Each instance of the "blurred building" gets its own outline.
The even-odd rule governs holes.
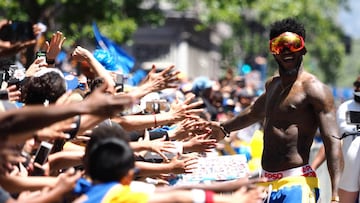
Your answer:
[[[134,44],[132,47],[132,55],[136,58],[137,66],[146,69],[151,68],[151,63],[160,63],[158,69],[165,68],[160,66],[165,66],[170,63],[174,64],[178,70],[182,71],[188,78],[194,78],[198,76],[207,76],[211,78],[217,78],[220,74],[220,69],[221,55],[219,51],[219,47],[224,36],[222,32],[226,32],[226,26],[223,26],[220,33],[219,29],[215,30],[205,29],[199,31],[195,29],[199,22],[195,14],[191,14],[191,12],[169,12],[164,26],[156,28],[150,27],[140,27],[133,36]]]

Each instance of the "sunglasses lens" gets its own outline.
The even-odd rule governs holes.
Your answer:
[[[301,50],[304,46],[304,42],[301,36],[297,35],[297,34],[289,32],[286,32],[275,38],[270,41],[270,51],[275,54],[279,54],[284,48],[288,48],[291,52],[295,52]]]

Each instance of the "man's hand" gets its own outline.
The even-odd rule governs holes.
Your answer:
[[[166,162],[170,161],[168,159],[163,152],[172,152],[172,150],[176,149],[176,146],[170,141],[165,141],[166,137],[161,138],[153,140],[150,140],[150,136],[148,131],[146,130],[145,129],[144,139],[140,138],[138,141],[139,143],[143,143],[148,149],[150,151],[154,152],[158,154],[162,157],[165,162]]]
[[[146,78],[142,81],[142,85],[146,83],[147,84],[154,89],[151,90],[154,91],[158,91],[167,88],[174,88],[179,87],[177,83],[179,80],[177,76],[180,72],[181,71],[174,71],[172,70],[176,67],[173,65],[168,67],[162,71],[158,73],[156,73],[156,67],[157,66],[153,65],[151,70],[148,74]]]
[[[21,96],[21,92],[17,87],[16,85],[12,85],[8,87],[7,86],[8,96],[8,100],[13,102],[15,101],[19,101]]]
[[[199,114],[204,111],[202,110],[204,109],[194,109],[197,107],[203,104],[203,102],[201,101],[199,101],[191,103],[192,101],[195,97],[195,95],[191,95],[193,96],[188,97],[185,101],[181,102],[177,100],[174,101],[171,105],[170,111],[168,112],[172,113],[174,119],[178,121],[187,118],[198,118],[198,117],[194,115]]]
[[[211,128],[212,132],[212,133],[211,137],[215,138],[218,141],[223,140],[225,136],[227,136],[221,128],[221,127],[219,122],[212,121],[208,123],[210,128]]]
[[[34,75],[35,73],[39,71],[43,68],[46,68],[48,64],[46,62],[44,59],[45,58],[38,58],[34,60],[34,61],[29,67],[26,71],[25,74],[26,77],[30,77]]]
[[[182,155],[178,154],[173,158],[172,158],[169,164],[171,168],[171,173],[178,174],[187,173],[191,173],[196,167],[197,162],[198,164],[197,157],[194,156],[186,157],[187,158],[183,157],[180,156]]]
[[[47,40],[45,44],[45,49],[47,53],[47,60],[55,60],[55,59],[60,52],[63,44],[66,39],[63,35],[63,33],[59,31],[55,32],[57,33],[53,33],[50,43]]]
[[[211,152],[212,149],[216,147],[216,139],[208,139],[206,138],[210,135],[206,134],[202,134],[204,135],[198,135],[193,137],[189,140],[185,142],[184,143],[184,149],[185,151],[194,152]]]
[[[82,61],[87,60],[89,59],[89,55],[91,55],[91,52],[89,50],[85,49],[80,46],[77,46],[73,52],[72,54],[72,58],[77,61],[81,62]]]

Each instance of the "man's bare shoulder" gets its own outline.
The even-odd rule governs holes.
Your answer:
[[[303,89],[308,98],[311,102],[317,106],[328,107],[332,107],[334,103],[334,100],[332,92],[330,87],[321,81],[315,76],[311,74],[306,72],[307,73],[304,73],[300,79],[302,84]]]
[[[265,84],[265,88],[267,89],[275,83],[280,80],[280,77],[278,76],[273,76],[271,77],[267,80]]]
[[[330,87],[325,84],[321,81],[314,75],[310,73],[306,72],[305,72],[301,75],[300,80],[304,89],[307,93],[315,93],[317,94],[322,92],[325,90],[330,90]]]

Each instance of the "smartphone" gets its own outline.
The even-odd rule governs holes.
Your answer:
[[[123,92],[124,90],[124,78],[123,74],[116,74],[115,82],[116,92]]]
[[[0,100],[8,100],[9,98],[8,91],[6,90],[0,90]]]
[[[45,62],[46,62],[46,52],[42,51],[37,51],[36,54],[36,59],[41,58],[45,59],[42,61]]]
[[[2,87],[3,82],[6,82],[7,80],[7,75],[5,70],[0,70],[0,89],[3,89],[3,85]]]
[[[43,176],[45,172],[40,166],[42,166],[46,161],[50,153],[53,146],[54,145],[50,143],[45,141],[42,141],[35,155],[33,167],[33,171],[30,172],[30,175],[33,176]]]
[[[21,85],[21,81],[25,78],[25,70],[24,68],[20,68],[16,65],[10,65],[8,72],[9,78],[7,82],[8,84],[8,86],[15,85],[16,85],[18,89],[19,89]]]
[[[34,162],[40,164],[38,165],[43,165],[46,161],[48,156],[50,153],[53,146],[53,144],[45,141],[42,141],[35,155]]]
[[[353,124],[360,125],[360,111],[347,111],[346,114],[346,122],[349,124]]]
[[[5,41],[9,41],[13,42],[24,41],[35,39],[35,36],[33,30],[33,25],[31,22],[23,21],[12,21],[12,22],[0,28],[0,39],[4,40]]]
[[[147,101],[146,104],[146,112],[151,113],[158,113],[162,111],[167,111],[169,107],[169,106],[166,100],[154,100],[152,101]]]
[[[15,41],[25,41],[35,39],[35,36],[33,30],[33,25],[31,22],[25,21],[13,21],[11,24],[12,30],[16,37],[15,36]]]

